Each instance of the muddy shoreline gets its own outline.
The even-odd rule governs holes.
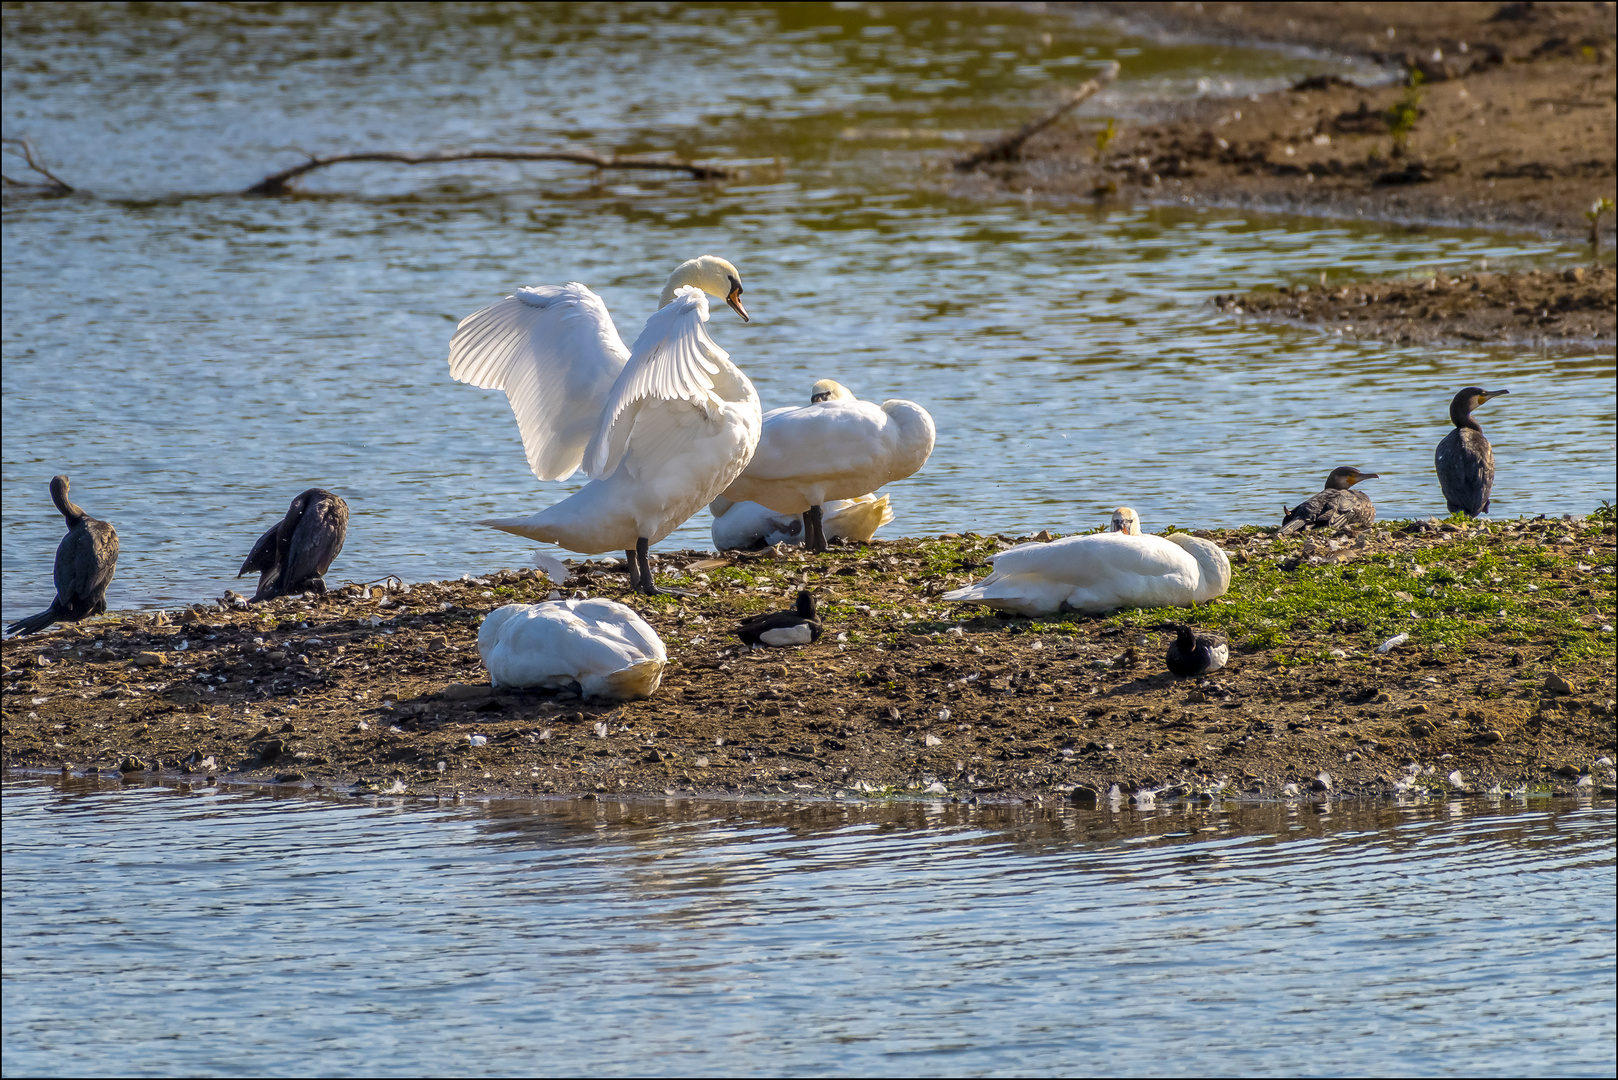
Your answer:
[[[1358,54],[1406,73],[1391,84],[1364,87],[1336,78],[1305,79],[1289,90],[1242,98],[1197,100],[1180,105],[1160,121],[1116,127],[1110,140],[1098,140],[1106,121],[1089,106],[1090,116],[1061,122],[1026,143],[1021,158],[951,176],[954,190],[969,195],[1013,194],[1067,201],[1223,207],[1425,226],[1481,227],[1589,241],[1591,208],[1600,199],[1618,200],[1618,16],[1611,5],[1523,3],[1389,4],[1102,4],[1099,5],[1132,27],[1216,41],[1267,42]],[[1611,347],[1616,336],[1610,305],[1564,333],[1546,331],[1556,302],[1527,294],[1504,301],[1486,296],[1451,298],[1459,319],[1449,335],[1374,326],[1375,336],[1401,335],[1406,339]],[[1336,312],[1312,305],[1242,305],[1245,314],[1311,323],[1337,320]],[[1600,251],[1591,253],[1595,271],[1611,272],[1615,218],[1610,211],[1599,216]]]
[[[1134,611],[1103,618],[1003,619],[937,600],[938,594],[986,571],[983,558],[1015,538],[961,536],[837,548],[818,559],[793,550],[719,559],[695,552],[664,555],[658,572],[696,597],[629,598],[621,569],[589,562],[568,589],[628,601],[662,634],[672,659],[661,689],[650,701],[617,704],[491,689],[474,646],[480,617],[503,602],[544,599],[551,586],[531,571],[499,571],[477,578],[239,606],[234,596],[165,616],[123,614],[4,644],[3,749],[7,768],[141,776],[151,772],[365,794],[869,797],[918,795],[965,800],[1105,798],[1112,788],[1169,797],[1392,794],[1400,791],[1598,793],[1614,786],[1614,526],[1604,518],[1492,523],[1381,523],[1356,535],[1277,540],[1271,528],[1205,532],[1233,553],[1234,584],[1228,596],[1195,612]],[[747,653],[727,633],[742,615],[783,607],[800,586],[823,597],[828,634],[811,646]],[[1233,661],[1207,683],[1174,682],[1162,665],[1169,621],[1183,618],[1229,635]],[[1375,646],[1398,632],[1410,636],[1384,655]]]

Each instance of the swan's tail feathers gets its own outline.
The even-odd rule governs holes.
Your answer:
[[[565,563],[551,555],[536,550],[533,554],[533,560],[536,567],[557,586],[563,585],[571,575],[571,570]]]
[[[59,615],[54,604],[41,612],[18,621],[7,627],[6,632],[11,635],[22,635],[34,633],[44,630],[59,620]]]
[[[478,521],[476,524],[494,528],[540,542],[556,542],[556,538],[548,527],[535,521],[534,517],[491,519]]]
[[[840,508],[822,524],[828,539],[838,538],[862,542],[870,541],[876,530],[894,520],[888,496],[884,494],[873,499],[852,502]]]
[[[1007,574],[997,571],[976,583],[944,594],[942,600],[981,605],[997,610],[1030,616],[1057,611],[1069,591],[1069,587],[1041,579],[1036,576]]]
[[[587,676],[580,682],[585,696],[623,700],[636,700],[650,698],[659,687],[666,662],[649,658],[638,661],[626,668],[608,674]]]

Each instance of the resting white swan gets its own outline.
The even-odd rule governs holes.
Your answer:
[[[746,501],[733,503],[722,496],[711,502],[709,509],[715,515],[710,535],[717,550],[751,550],[778,544],[799,545],[803,540],[803,523],[800,515],[778,513],[754,502]],[[877,529],[894,520],[887,495],[875,496],[868,494],[855,499],[829,501],[822,506],[824,530],[828,540],[840,539],[868,542]]]
[[[577,683],[585,697],[646,699],[658,688],[667,659],[666,648],[654,630],[629,607],[603,598],[501,606],[486,616],[478,632],[478,648],[495,687],[562,687]]]
[[[1130,508],[1121,508],[1113,514],[1112,532],[1068,537],[1047,543],[1025,543],[990,557],[994,572],[977,583],[945,594],[946,600],[977,604],[1029,616],[1065,611],[1091,615],[1131,607],[1191,606],[1224,595],[1230,584],[1230,565],[1222,550],[1215,543],[1179,532],[1166,537],[1140,534],[1139,517]]]
[[[753,501],[782,514],[803,514],[805,544],[813,551],[826,551],[823,504],[836,499],[852,499],[913,474],[925,464],[934,445],[936,431],[930,414],[913,402],[892,398],[881,405],[859,400],[841,384],[829,379],[815,383],[809,406],[774,409],[764,416],[762,435],[751,462],[723,494],[733,502]]]
[[[489,520],[483,524],[586,554],[625,550],[632,588],[656,594],[646,552],[726,488],[750,460],[759,437],[761,412],[754,386],[707,334],[708,295],[722,297],[745,321],[738,271],[724,259],[706,256],[684,262],[668,277],[658,306],[631,350],[625,348],[601,299],[581,283],[527,288],[462,320],[450,344],[451,376],[480,387],[504,389],[516,416],[531,467],[540,480],[563,480],[582,465],[593,481],[568,498],[530,517]]]

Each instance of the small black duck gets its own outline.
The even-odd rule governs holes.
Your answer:
[[[743,622],[733,632],[750,647],[781,647],[807,644],[818,639],[823,629],[817,615],[815,599],[808,590],[799,591],[794,610],[771,613],[754,617]]]
[[[1217,635],[1195,633],[1191,628],[1180,624],[1177,629],[1176,639],[1170,644],[1166,659],[1169,670],[1177,678],[1195,678],[1223,668],[1228,660],[1228,644]]]
[[[70,482],[67,476],[59,475],[52,478],[50,489],[53,502],[66,521],[67,531],[57,547],[54,570],[57,596],[46,610],[12,624],[7,631],[13,634],[37,633],[57,622],[73,622],[106,611],[105,592],[115,573],[119,544],[116,532],[111,523],[91,517],[69,499]]]

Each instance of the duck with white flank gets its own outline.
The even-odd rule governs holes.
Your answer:
[[[1487,391],[1479,387],[1468,387],[1457,394],[1450,405],[1449,413],[1454,429],[1440,442],[1435,455],[1435,467],[1449,512],[1463,511],[1470,518],[1489,512],[1495,468],[1492,447],[1471,414],[1477,407],[1494,398],[1507,395],[1507,390]]]
[[[1098,614],[1125,608],[1191,606],[1224,595],[1230,584],[1230,565],[1223,551],[1210,541],[1179,532],[1166,536],[1142,535],[1138,514],[1127,506],[1115,511],[1110,532],[1072,536],[1049,542],[1023,543],[990,557],[994,572],[979,582],[944,594],[944,600],[976,604],[1027,616],[1063,612]]]
[[[116,532],[111,523],[91,517],[68,498],[70,483],[66,475],[57,475],[50,482],[51,499],[64,518],[67,529],[57,548],[54,567],[55,598],[46,610],[12,624],[7,631],[12,634],[26,634],[38,632],[57,622],[75,622],[106,611],[105,592],[115,573],[119,544]]]
[[[592,481],[573,495],[534,515],[479,523],[586,554],[625,550],[632,589],[656,595],[647,551],[728,487],[749,461],[758,442],[762,411],[753,385],[706,333],[709,295],[723,299],[746,321],[738,270],[722,258],[705,256],[682,263],[668,278],[658,305],[632,349],[625,348],[601,298],[581,283],[527,288],[462,320],[451,342],[449,365],[453,378],[482,387],[504,389],[516,416],[532,470],[542,480],[564,480],[582,465]]]
[[[1197,633],[1187,626],[1181,625],[1177,629],[1176,640],[1170,644],[1166,659],[1169,670],[1177,678],[1194,678],[1223,668],[1228,660],[1228,643],[1219,636]]]
[[[478,632],[478,648],[494,687],[566,689],[577,685],[581,696],[617,699],[649,698],[659,686],[667,660],[665,646],[652,627],[626,606],[604,598],[504,605],[486,616]]]
[[[345,500],[326,489],[310,488],[294,498],[282,520],[269,528],[256,542],[238,571],[238,578],[252,570],[260,573],[260,579],[253,601],[309,591],[325,593],[323,577],[343,547],[349,513]]]
[[[1283,507],[1284,519],[1278,535],[1284,536],[1305,528],[1365,527],[1375,521],[1375,508],[1371,498],[1363,492],[1352,490],[1353,485],[1361,481],[1378,477],[1377,473],[1367,473],[1353,467],[1344,466],[1334,469],[1328,476],[1324,490],[1290,509]]]
[[[802,543],[804,523],[801,515],[778,513],[750,500],[734,503],[722,496],[712,502],[709,508],[714,516],[711,534],[716,550],[755,550],[783,543],[793,547]],[[867,494],[855,499],[829,501],[822,506],[824,531],[828,541],[842,540],[868,542],[877,529],[894,520],[887,495],[876,496]]]
[[[741,623],[734,632],[744,643],[755,648],[763,646],[780,647],[808,644],[818,639],[822,632],[822,625],[817,616],[816,604],[812,594],[806,590],[799,592],[794,610],[756,616]]]
[[[881,406],[856,399],[847,388],[828,378],[813,385],[810,405],[772,410],[765,415],[756,454],[723,495],[732,502],[753,501],[779,513],[803,515],[805,545],[815,553],[828,550],[823,507],[831,500],[857,498],[915,473],[927,462],[937,436],[931,416],[919,404],[899,399],[886,400]]]

